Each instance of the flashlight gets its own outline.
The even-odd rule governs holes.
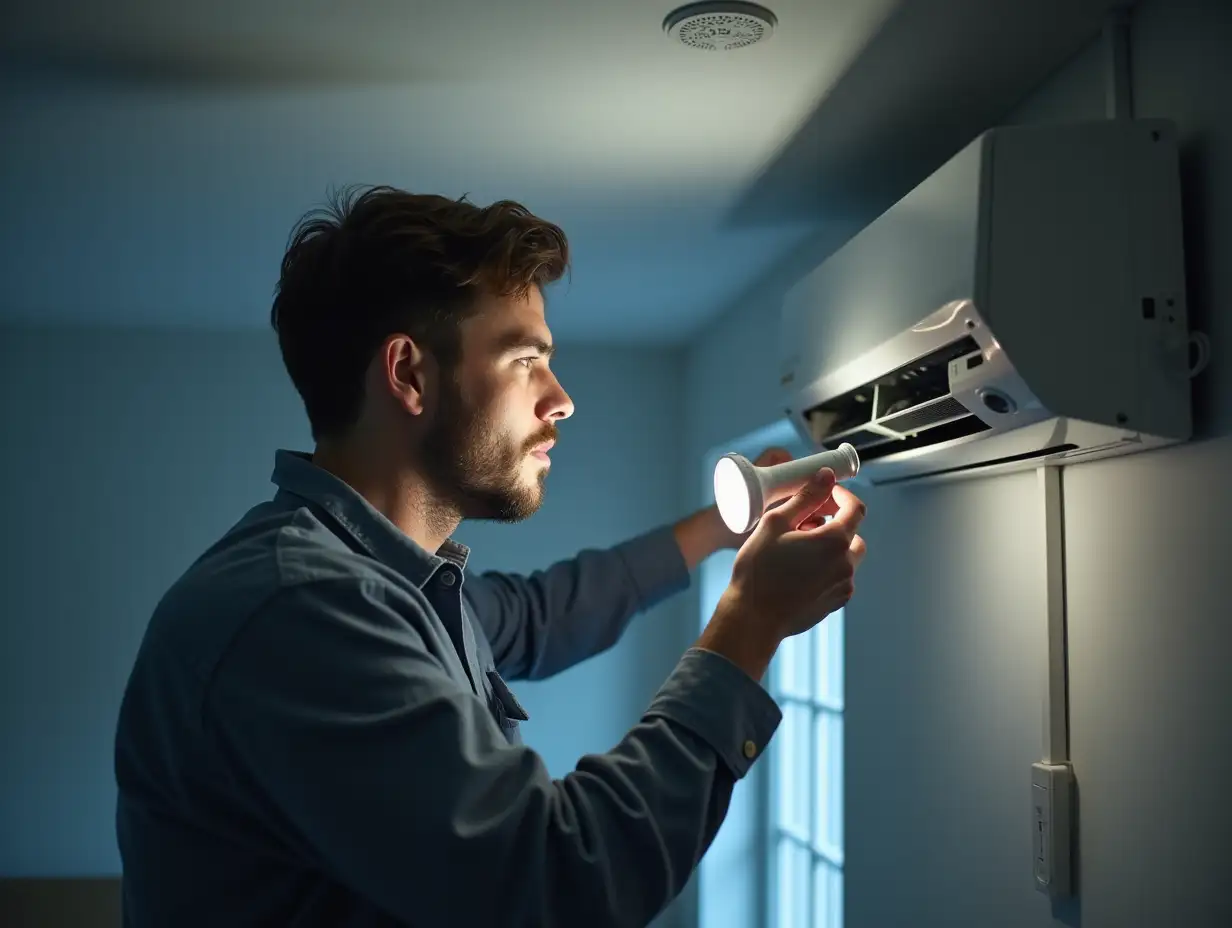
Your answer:
[[[714,474],[714,495],[722,519],[731,531],[743,535],[755,526],[768,505],[792,495],[822,468],[830,468],[839,481],[855,477],[861,465],[856,449],[850,443],[843,443],[835,450],[825,451],[792,461],[766,467],[755,466],[747,458],[735,453],[726,454],[717,463]]]

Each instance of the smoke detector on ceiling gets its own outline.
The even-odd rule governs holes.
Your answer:
[[[749,46],[769,38],[777,24],[777,19],[771,11],[755,3],[738,0],[703,0],[680,7],[667,16],[663,24],[664,31],[670,36],[688,47],[709,51],[728,51]]]

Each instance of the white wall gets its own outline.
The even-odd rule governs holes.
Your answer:
[[[1044,653],[1043,529],[1034,473],[1025,473],[969,482],[864,494],[870,508],[864,531],[870,550],[846,616],[846,917],[848,926],[918,925],[1029,926],[1047,918],[1048,904],[1031,886],[1028,794],[1030,764],[1040,759]]]
[[[0,616],[0,877],[114,875],[120,867],[115,847],[112,737],[122,688],[150,612],[168,584],[251,505],[270,496],[274,448],[310,447],[305,416],[284,371],[271,333],[0,329],[0,416],[6,436],[0,470],[5,528]],[[534,518],[518,526],[468,525],[458,534],[474,545],[477,567],[533,568],[585,546],[611,543],[679,516],[681,365],[673,352],[563,346],[556,366],[579,411],[564,426],[545,505]],[[516,686],[533,716],[524,733],[555,773],[565,773],[586,752],[609,749],[638,717],[679,656],[680,621],[696,629],[692,613],[679,598],[640,620],[616,649],[551,681]]]
[[[1079,899],[1055,909],[1031,887],[1028,766],[1040,757],[1043,674],[1042,522],[1035,474],[869,493],[869,554],[847,622],[847,923],[850,928],[913,925],[1043,926],[1058,921],[1087,928],[1232,924],[1226,873],[1232,852],[1232,675],[1226,670],[1232,647],[1232,490],[1232,381],[1225,361],[1232,349],[1232,46],[1232,4],[1158,1],[1145,3],[1134,20],[1133,54],[1136,113],[1176,119],[1183,139],[1192,316],[1212,335],[1216,365],[1197,390],[1207,439],[1179,449],[1067,468],[1065,475],[1072,759],[1079,785]],[[1102,49],[1097,44],[1056,75],[1012,117],[1018,123],[1103,117]]]
[[[870,553],[847,616],[846,917],[848,928],[1081,925],[1087,928],[1232,925],[1232,898],[1221,886],[1232,849],[1232,678],[1226,669],[1232,648],[1232,500],[1226,479],[1232,465],[1232,260],[1232,4],[1218,0],[1148,0],[1135,15],[1133,54],[1137,114],[1175,118],[1182,134],[1191,320],[1211,335],[1216,361],[1195,386],[1202,440],[1170,451],[1073,467],[1066,471],[1072,753],[1080,788],[1080,898],[1055,908],[1031,886],[1029,768],[1042,752],[1043,646],[1043,531],[1036,476],[1030,473],[868,493]],[[769,424],[778,414],[778,302],[791,283],[855,231],[836,227],[807,242],[737,302],[689,353],[686,464],[688,487],[701,498],[703,456],[713,446]],[[746,853],[750,876],[735,881],[726,865],[699,880],[711,926],[751,925],[764,898],[755,877],[763,847],[756,829],[758,768],[734,799],[731,817],[715,844],[719,861]],[[1097,42],[1039,88],[1006,121],[1029,122],[1103,118],[1103,47]]]

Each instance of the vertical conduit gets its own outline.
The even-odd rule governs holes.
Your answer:
[[[1065,570],[1064,507],[1061,466],[1044,466],[1037,470],[1043,499],[1045,536],[1047,676],[1045,693],[1043,754],[1045,763],[1056,765],[1069,764],[1067,629],[1067,596]]]

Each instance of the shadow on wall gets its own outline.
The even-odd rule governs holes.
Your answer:
[[[821,224],[765,270],[754,283],[737,294],[716,320],[694,343],[688,355],[685,459],[691,503],[700,505],[708,502],[699,491],[710,477],[698,471],[710,450],[737,435],[748,435],[782,418],[778,385],[780,362],[779,320],[783,297],[798,281],[853,237],[866,223],[862,220],[838,220]]]
[[[1207,333],[1214,344],[1221,344],[1211,327],[1217,323],[1212,280],[1206,269],[1214,265],[1214,256],[1210,249],[1212,217],[1212,189],[1213,157],[1209,137],[1197,132],[1185,140],[1181,150],[1182,198],[1186,274],[1189,288],[1188,307],[1190,330]],[[1232,412],[1221,417],[1217,386],[1208,369],[1194,379],[1194,439],[1212,438],[1232,431]]]
[[[737,228],[826,215],[866,221],[890,206],[985,128],[998,123],[1013,103],[1031,92],[1038,82],[1081,50],[1099,31],[1108,0],[1066,0],[1062,3],[989,3],[984,0],[915,0],[896,5],[880,30],[757,179],[742,194],[726,221]]]

